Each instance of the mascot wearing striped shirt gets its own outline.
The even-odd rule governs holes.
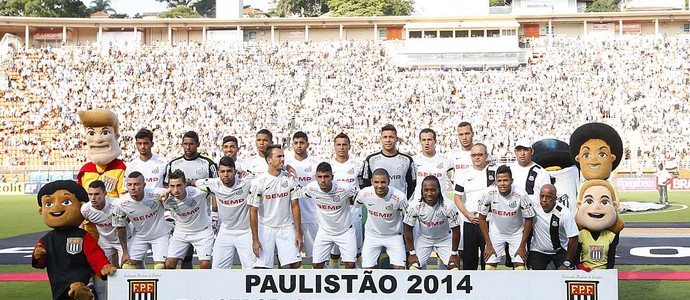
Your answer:
[[[94,294],[87,285],[94,274],[102,278],[115,272],[116,268],[108,260],[94,238],[84,230],[78,228],[84,219],[80,211],[81,204],[89,201],[86,191],[76,182],[69,180],[60,180],[46,184],[40,189],[37,197],[39,210],[45,224],[53,229],[42,237],[38,242],[32,254],[32,267],[42,269],[46,267],[54,300],[70,299],[89,300],[94,299]]]
[[[623,153],[623,145],[620,135],[611,126],[601,123],[589,123],[581,126],[574,131],[570,139],[570,153],[580,171],[583,182],[578,190],[577,212],[574,218],[580,230],[578,251],[580,262],[578,268],[588,271],[592,269],[610,269],[614,267],[616,247],[618,244],[620,231],[624,228],[624,223],[619,214],[619,203],[615,187],[611,182],[607,181],[622,159]]]
[[[105,109],[95,109],[91,110],[78,112],[81,121],[85,129],[86,135],[86,141],[89,148],[87,154],[87,158],[90,162],[86,163],[80,170],[78,174],[78,183],[86,190],[91,182],[96,180],[100,180],[104,182],[106,188],[107,196],[113,198],[119,198],[119,195],[125,193],[123,182],[125,174],[125,166],[124,162],[117,158],[122,152],[118,142],[119,136],[119,123],[117,117],[112,111]]]

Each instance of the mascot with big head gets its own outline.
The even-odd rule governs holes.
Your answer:
[[[87,300],[94,299],[94,294],[87,285],[94,274],[105,280],[105,276],[114,273],[116,269],[108,260],[94,238],[79,226],[84,220],[80,210],[81,204],[89,201],[86,191],[76,182],[69,180],[61,180],[48,183],[40,189],[37,197],[39,210],[45,224],[53,229],[42,237],[38,242],[32,254],[32,267],[37,268],[47,268],[53,299],[72,299]]]
[[[619,200],[613,184],[607,180],[620,163],[623,153],[623,145],[620,135],[611,126],[601,123],[589,123],[581,126],[574,131],[570,139],[570,152],[573,160],[579,168],[583,181],[578,191],[577,211],[575,218],[580,230],[578,251],[581,263],[577,267],[584,270],[613,268],[615,261],[615,253],[619,238],[619,234],[625,225],[619,214]]]

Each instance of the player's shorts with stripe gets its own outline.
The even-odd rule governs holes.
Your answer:
[[[369,268],[374,267],[377,263],[379,256],[384,248],[389,257],[391,265],[405,266],[405,259],[406,257],[405,248],[402,235],[398,234],[385,236],[376,236],[370,234],[364,239],[362,251],[362,268]]]
[[[177,230],[175,231],[170,239],[170,243],[168,249],[168,257],[180,259],[184,258],[189,248],[189,245],[193,245],[199,260],[211,260],[213,250],[214,234],[211,226],[210,226],[200,231],[192,233],[188,233]]]
[[[279,261],[283,266],[302,261],[301,260],[301,256],[296,244],[295,243],[295,229],[293,225],[275,228],[259,225],[259,240],[262,246],[262,250],[253,267],[266,268],[272,268],[274,264],[274,258],[276,249],[277,249]]]
[[[319,230],[314,241],[313,262],[316,263],[322,263],[328,261],[332,247],[337,244],[342,254],[342,262],[355,262],[357,253],[356,235],[354,227],[350,227],[347,231],[339,235],[332,235],[321,230]]]
[[[432,252],[436,252],[438,258],[445,264],[447,264],[450,258],[451,250],[452,238],[450,237],[445,238],[436,240],[427,238],[423,236],[419,236],[415,241],[415,251],[421,266],[425,267],[428,260]],[[441,262],[438,263],[440,266]]]
[[[143,240],[137,237],[136,235],[132,237],[130,245],[128,250],[130,259],[138,261],[144,261],[147,252],[150,248],[153,253],[153,258],[154,262],[164,262],[167,256],[169,242],[170,238],[170,234],[165,234],[158,238],[151,240]]]
[[[521,257],[516,254],[520,244],[521,240],[521,234],[517,235],[503,235],[499,234],[489,233],[490,240],[496,254],[490,256],[486,263],[489,264],[495,264],[500,262],[500,257],[504,255],[506,243],[509,245],[509,253],[514,263],[524,263]]]
[[[228,269],[232,267],[234,257],[236,252],[244,269],[249,269],[253,267],[256,261],[256,257],[253,252],[253,245],[252,241],[251,230],[229,230],[222,226],[217,235],[213,248],[213,254],[212,269]]]
[[[301,229],[303,237],[303,243],[302,252],[304,252],[306,257],[312,257],[313,253],[314,241],[318,231],[319,226],[317,222],[312,222],[308,223],[301,223]]]
[[[359,222],[355,222],[353,218],[353,227],[355,230],[357,253],[361,253],[363,244],[363,227],[361,223],[361,218]],[[341,253],[338,246],[336,245],[331,249],[331,254],[338,255],[342,254]]]

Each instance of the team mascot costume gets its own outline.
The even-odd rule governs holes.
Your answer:
[[[611,126],[601,123],[589,123],[581,126],[574,131],[570,139],[570,150],[571,156],[580,170],[583,182],[578,191],[578,210],[575,216],[576,221],[580,230],[578,251],[581,263],[578,267],[584,270],[613,268],[615,261],[615,254],[620,232],[624,227],[624,223],[620,217],[619,212],[618,198],[615,187],[607,180],[620,163],[623,153],[623,145],[620,135]]]
[[[87,158],[89,162],[82,166],[77,176],[78,182],[84,189],[88,189],[88,185],[93,181],[100,180],[104,182],[106,188],[107,196],[113,198],[118,198],[120,194],[125,193],[124,187],[125,165],[121,160],[117,158],[122,152],[118,142],[120,136],[119,131],[119,123],[117,117],[112,111],[105,109],[92,109],[94,110],[80,111],[78,113],[79,117],[85,129],[86,135],[86,141],[89,148],[87,154]]]
[[[116,268],[109,262],[104,253],[95,240],[84,230],[78,227],[84,220],[80,210],[81,204],[88,201],[87,193],[80,185],[73,181],[61,180],[46,184],[39,190],[38,197],[39,212],[45,224],[53,229],[42,237],[38,242],[32,254],[32,267],[37,268],[47,268],[48,275],[54,300],[61,299],[77,299],[81,300],[94,299],[94,295],[87,285],[93,274],[105,277],[115,272]]]
[[[569,145],[563,141],[555,139],[545,139],[532,144],[533,154],[532,160],[546,170],[551,177],[551,182],[556,188],[558,193],[557,198],[558,203],[570,209],[573,214],[576,212],[577,194],[577,189],[580,183],[579,176],[579,171],[571,157]]]

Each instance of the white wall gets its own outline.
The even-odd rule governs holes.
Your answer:
[[[243,0],[216,0],[216,18],[221,19],[228,19],[243,18]]]
[[[659,7],[663,7],[677,9],[683,9],[684,5],[684,0],[626,0],[624,4],[624,8],[634,8],[653,7],[657,8]]]
[[[416,0],[414,4],[414,10],[412,15],[435,16],[457,16],[480,15],[489,15],[489,0]]]
[[[577,13],[577,0],[514,0],[512,6],[512,14],[527,15],[550,14],[562,14]]]

